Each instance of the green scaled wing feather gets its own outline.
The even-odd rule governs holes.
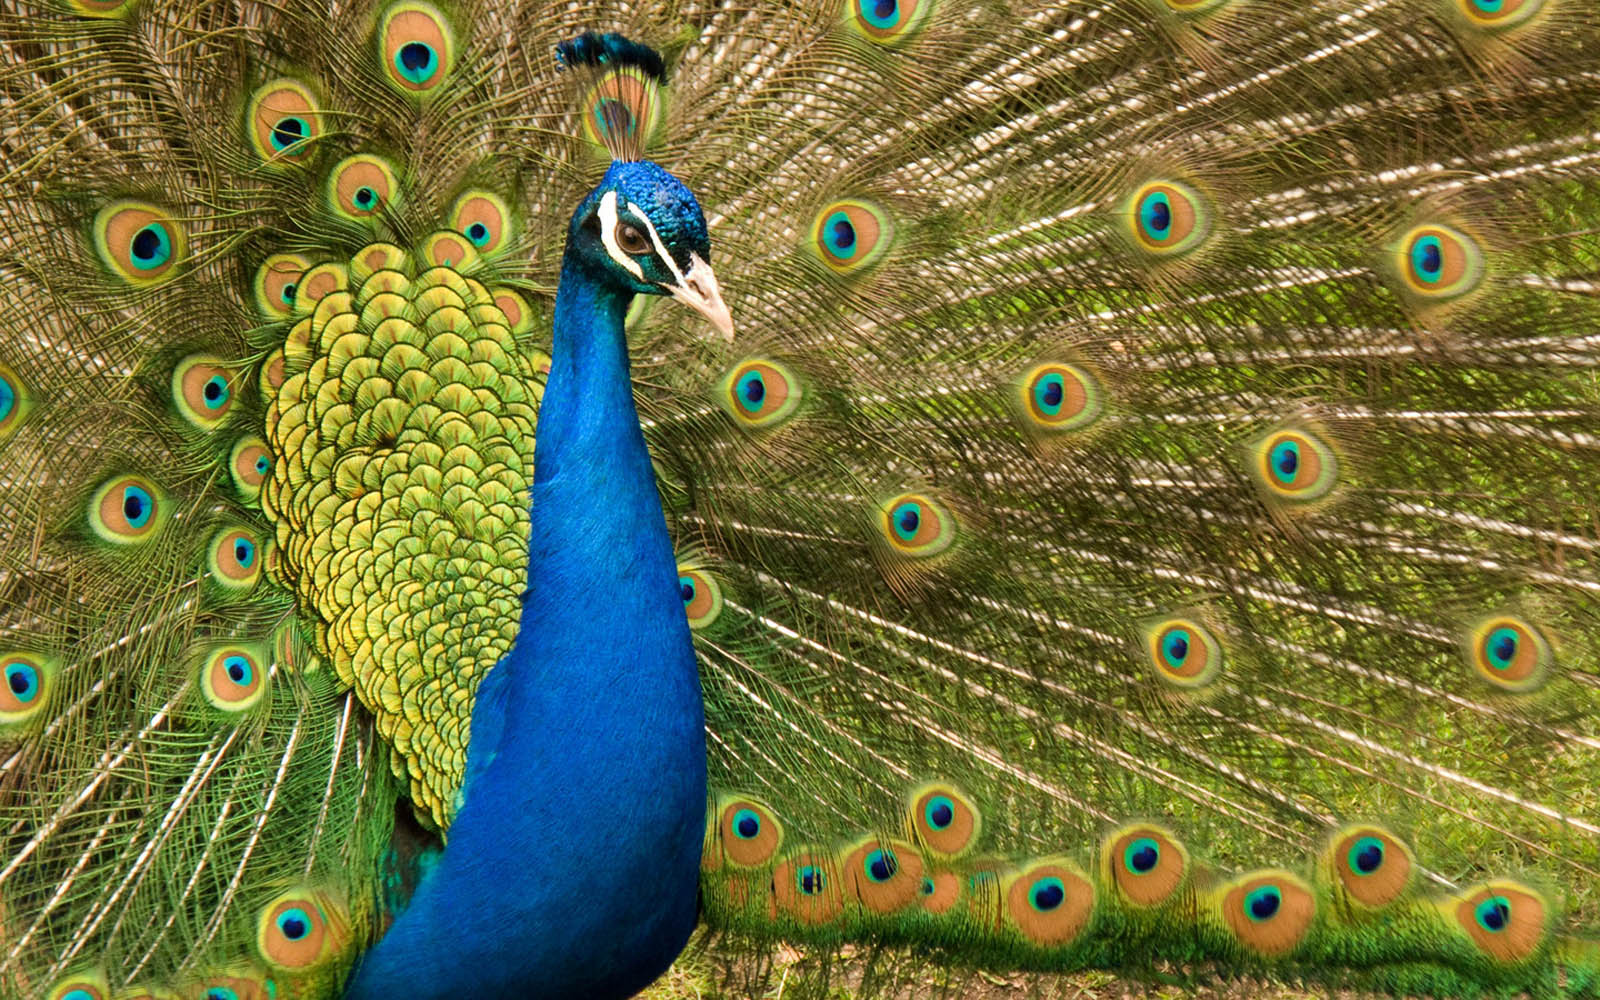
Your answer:
[[[901,968],[1110,969],[1133,980],[1202,968],[1416,995],[1600,995],[1600,799],[1597,326],[1600,252],[1600,22],[1580,0],[1100,0],[588,5],[41,0],[0,14],[0,997],[331,997],[408,877],[392,836],[397,814],[446,835],[459,792],[475,686],[515,640],[548,312],[568,213],[605,163],[590,137],[621,126],[697,191],[739,336],[707,343],[677,307],[641,304],[629,319],[636,393],[681,562],[680,585],[701,660],[711,758],[701,906],[739,993],[755,990],[780,939],[822,958],[794,989],[822,989],[836,948],[870,942]],[[584,29],[627,31],[668,53],[671,85],[659,96],[619,75],[575,91],[556,76],[552,46]]]

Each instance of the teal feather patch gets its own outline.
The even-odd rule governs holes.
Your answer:
[[[455,38],[451,25],[441,12],[432,5],[414,0],[392,3],[382,11],[377,28],[376,41],[382,76],[390,86],[403,94],[419,99],[435,93],[448,79],[457,58]]]

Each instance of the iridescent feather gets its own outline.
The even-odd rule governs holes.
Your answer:
[[[704,689],[710,784],[700,865],[703,950],[727,995],[851,988],[907,996],[978,970],[1109,970],[1131,982],[1253,975],[1384,994],[1600,996],[1599,626],[1600,399],[1594,383],[1600,219],[1600,19],[1580,0],[1090,0],[872,0],[733,6],[672,0],[615,6],[295,0],[25,0],[0,15],[0,997],[332,998],[449,845],[479,731],[548,722],[478,711],[478,687],[515,647],[526,593],[537,414],[553,371],[550,326],[569,217],[612,160],[663,163],[702,205],[737,337],[720,341],[676,305],[639,299],[626,318],[632,376]],[[767,959],[781,940],[805,956],[783,972]],[[676,246],[682,234],[639,225],[644,245]],[[613,846],[649,843],[660,831],[615,829]]]

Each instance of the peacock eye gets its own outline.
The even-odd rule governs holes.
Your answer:
[[[1527,693],[1537,690],[1546,683],[1555,664],[1554,655],[1549,643],[1533,624],[1516,617],[1507,615],[1491,618],[1479,623],[1472,631],[1467,643],[1468,660],[1483,680],[1506,693]]]
[[[618,221],[615,231],[615,239],[619,247],[628,254],[643,254],[650,252],[650,244],[645,235],[636,227],[629,223]]]
[[[1149,658],[1161,679],[1182,688],[1199,688],[1212,681],[1224,666],[1224,649],[1212,633],[1193,620],[1182,618],[1172,618],[1154,624],[1145,632]]]
[[[1480,952],[1504,964],[1522,961],[1545,946],[1548,935],[1549,908],[1542,896],[1530,888],[1505,880],[1496,880],[1456,897],[1455,912],[1457,922]]]
[[[775,855],[782,841],[782,828],[768,808],[759,802],[748,799],[731,799],[723,805],[716,820],[725,859],[737,867],[748,868],[767,864]]]

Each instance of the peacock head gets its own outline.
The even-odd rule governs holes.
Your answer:
[[[679,179],[650,161],[613,162],[601,182],[580,205],[570,224],[568,248],[598,279],[633,294],[670,295],[704,315],[718,332],[731,341],[734,327],[710,264],[710,242],[702,210],[692,192]]]

